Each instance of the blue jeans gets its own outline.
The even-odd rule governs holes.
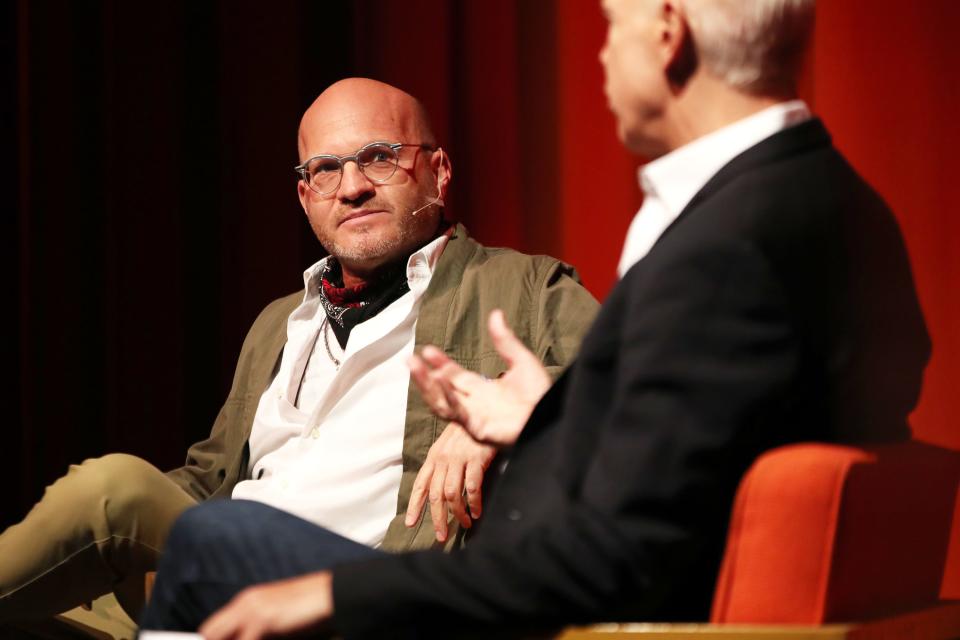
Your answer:
[[[175,522],[159,564],[157,578],[150,601],[141,618],[142,629],[192,631],[242,589],[255,584],[278,580],[330,568],[338,563],[381,555],[379,551],[345,538],[288,513],[257,502],[241,500],[214,500],[188,510]]]

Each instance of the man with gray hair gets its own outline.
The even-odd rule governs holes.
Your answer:
[[[315,527],[257,505],[212,504],[188,512],[174,528],[144,627],[200,628],[206,640],[328,630],[347,638],[383,635],[448,636],[508,623],[515,630],[603,620],[706,620],[734,492],[745,469],[765,449],[803,440],[874,442],[907,438],[906,418],[916,401],[930,348],[900,232],[888,208],[832,146],[824,126],[796,96],[796,76],[813,23],[813,0],[603,0],[610,29],[600,57],[606,73],[606,93],[624,145],[653,160],[639,174],[645,200],[627,235],[619,269],[621,279],[605,302],[572,368],[551,387],[542,369],[495,312],[489,325],[494,342],[510,368],[499,380],[488,380],[460,368],[439,349],[426,347],[410,364],[414,378],[434,412],[465,427],[476,439],[504,447],[508,456],[480,530],[465,549],[450,555],[426,552],[393,557],[360,548]]]

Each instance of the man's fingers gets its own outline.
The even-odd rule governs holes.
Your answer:
[[[447,419],[450,414],[450,409],[439,383],[443,375],[435,369],[431,369],[420,357],[413,355],[407,361],[411,376],[419,390],[424,400],[434,414]]]
[[[444,402],[449,407],[450,415],[450,419],[464,427],[467,431],[473,435],[471,424],[470,415],[466,408],[460,400],[457,389],[446,379],[442,379],[438,387],[444,395]]]
[[[216,612],[204,622],[198,630],[205,640],[222,640],[228,636],[224,635],[227,631],[226,620],[223,619],[229,608],[229,606]]]
[[[444,498],[457,521],[465,528],[469,528],[473,525],[470,517],[467,513],[463,498],[464,474],[464,465],[450,465],[447,470],[446,479],[444,485]]]
[[[244,626],[233,636],[238,640],[260,640],[266,637],[265,629],[264,629],[259,626],[254,626],[249,624]]]
[[[484,472],[483,466],[475,462],[469,462],[466,467],[464,477],[464,481],[467,504],[473,519],[479,519],[482,513],[482,484]]]
[[[423,391],[423,385],[427,380],[426,375],[428,368],[422,358],[415,354],[412,354],[407,360],[407,364],[412,376],[419,386]]]
[[[467,512],[466,506],[462,494],[451,502],[448,503],[452,513],[457,522],[465,529],[469,529],[472,525],[472,521],[470,516]]]
[[[224,607],[216,612],[205,621],[198,630],[205,640],[228,640],[235,637],[239,626],[239,619],[237,612],[236,597]]]
[[[453,386],[464,391],[468,391],[472,385],[483,381],[483,377],[476,373],[463,368],[436,348],[425,348],[423,354],[427,362],[432,368],[430,372],[431,378],[431,383],[437,385],[438,389],[444,385]],[[434,353],[438,354],[437,358],[428,357]]]
[[[429,372],[429,376],[432,393],[434,397],[435,413],[441,417],[448,419],[453,419],[453,413],[450,405],[446,397],[445,388],[450,386],[449,381],[444,373],[444,369],[434,369]]]
[[[237,640],[263,640],[267,638],[278,637],[272,630],[270,624],[264,621],[254,627],[252,627],[247,631],[246,626],[240,630],[241,635],[238,636]]]
[[[434,368],[439,368],[445,365],[450,364],[457,366],[440,348],[432,345],[426,345],[421,352],[421,357]]]
[[[447,535],[447,506],[444,500],[443,489],[445,477],[445,471],[436,470],[433,474],[430,484],[429,495],[429,509],[435,532],[436,539],[441,542],[445,542]]]
[[[429,459],[421,468],[416,477],[409,501],[405,518],[405,525],[409,527],[413,526],[419,518],[427,498],[428,491],[435,466]]]
[[[412,355],[407,361],[411,376],[419,390],[424,400],[432,410],[435,409],[435,405],[440,397],[439,390],[433,382],[431,378],[429,369],[424,361],[416,355]]]
[[[441,390],[444,386],[455,389],[459,392],[465,395],[469,395],[481,385],[489,382],[480,375],[471,371],[465,370],[455,363],[451,362],[436,369],[437,377],[440,382],[437,390]]]

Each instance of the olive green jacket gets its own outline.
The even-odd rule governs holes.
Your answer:
[[[598,303],[579,283],[573,268],[547,256],[529,256],[511,250],[484,247],[470,238],[463,227],[458,224],[438,262],[422,301],[416,325],[415,348],[434,343],[462,366],[494,379],[507,368],[496,352],[485,326],[490,311],[500,308],[517,335],[544,363],[554,378],[574,359],[582,337],[597,311]],[[249,438],[259,400],[277,370],[286,338],[287,318],[303,300],[302,291],[272,302],[258,316],[244,341],[228,398],[219,413],[209,438],[190,447],[185,465],[167,474],[196,500],[230,496],[235,483],[248,478]],[[432,444],[447,425],[432,415],[411,381],[408,395],[403,453],[403,470],[397,505],[397,514],[388,529],[382,548],[395,551],[434,546],[433,530],[426,516],[413,528],[404,527],[403,518],[415,478]]]

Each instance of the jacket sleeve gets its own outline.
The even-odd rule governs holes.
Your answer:
[[[189,447],[184,465],[166,474],[185,491],[199,501],[230,491],[244,472],[247,454],[246,443],[250,424],[275,363],[269,360],[274,350],[267,345],[284,337],[277,332],[285,334],[286,318],[291,309],[291,301],[301,294],[296,294],[271,302],[258,316],[245,338],[238,360],[229,394],[220,410],[208,437]]]
[[[246,398],[233,396],[232,392],[219,411],[209,436],[205,439],[193,444],[188,450],[184,465],[167,472],[167,476],[198,501],[209,499],[221,488],[227,478],[228,468],[234,465],[237,454],[243,454],[244,442],[237,442],[237,433],[240,429],[247,410]]]
[[[425,552],[340,565],[334,569],[334,628],[346,637],[364,636],[399,627],[415,627],[428,635],[444,628],[463,631],[499,623],[544,625],[615,618],[617,611],[641,615],[645,605],[659,598],[664,585],[683,579],[690,559],[702,549],[706,532],[721,530],[746,452],[743,447],[765,403],[778,401],[795,369],[797,352],[781,289],[764,258],[748,247],[728,246],[705,255],[687,256],[654,273],[630,272],[603,309],[570,376],[564,414],[545,428],[523,434],[501,483],[501,503],[484,515],[495,518],[466,550],[447,556]],[[591,415],[568,415],[581,394],[603,393],[607,386],[611,397],[604,411]],[[523,457],[555,428],[564,436],[542,459]],[[584,388],[584,379],[607,367],[610,374]],[[581,465],[576,473],[543,466]],[[527,523],[527,509],[547,513]],[[609,312],[616,313],[620,321],[606,321]],[[548,478],[537,486],[536,476]]]
[[[567,366],[571,364],[579,351],[583,337],[592,323],[599,308],[598,302],[583,286],[576,271],[569,265],[550,259],[542,270],[542,277],[536,307],[536,317],[533,328],[535,353],[546,368],[552,380],[556,380]]]

